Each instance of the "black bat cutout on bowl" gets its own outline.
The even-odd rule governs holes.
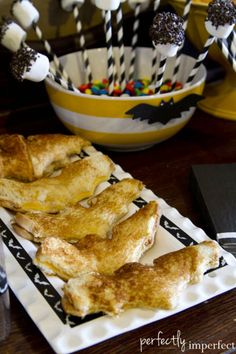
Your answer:
[[[165,125],[172,119],[181,118],[181,113],[188,111],[190,108],[195,107],[200,100],[204,99],[204,96],[196,94],[190,94],[182,99],[175,103],[172,97],[168,102],[162,101],[159,106],[155,106],[143,103],[144,104],[139,104],[126,112],[126,114],[133,115],[132,119],[148,120],[148,124],[153,124],[159,122]]]

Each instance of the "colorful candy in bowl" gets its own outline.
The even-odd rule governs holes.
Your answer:
[[[58,117],[67,128],[75,134],[79,134],[97,144],[116,150],[134,150],[143,149],[172,137],[185,126],[195,111],[197,98],[203,92],[206,76],[206,68],[202,65],[191,86],[167,93],[137,96],[128,96],[127,93],[119,97],[109,96],[102,94],[98,95],[69,91],[48,77],[45,81],[50,101]],[[64,56],[60,58],[63,65],[76,87],[80,87],[86,80],[81,52],[76,52]],[[107,74],[106,48],[88,50],[90,63],[94,80],[101,83]],[[136,48],[136,68],[135,77],[143,80],[151,78],[151,66],[152,48]],[[194,59],[188,56],[182,56],[181,64],[177,82],[185,82],[194,63]],[[171,78],[174,69],[175,59],[169,59],[167,67],[165,71],[164,80]],[[128,68],[130,48],[126,47],[125,52],[126,67]],[[114,48],[116,64],[119,73],[118,49]]]
[[[215,42],[209,50],[210,57],[222,65],[226,69],[226,74],[223,80],[219,81],[216,79],[213,83],[206,85],[204,92],[206,98],[199,103],[199,108],[217,117],[232,120],[236,120],[236,73],[227,58],[223,55],[221,50]],[[198,50],[202,50],[205,42],[208,36],[208,34],[205,28],[205,21],[208,5],[211,0],[193,0],[192,2],[188,20],[188,24],[186,32],[188,37]],[[178,14],[182,15],[186,4],[185,0],[170,0],[169,2],[175,9]],[[234,53],[234,61],[236,59]]]

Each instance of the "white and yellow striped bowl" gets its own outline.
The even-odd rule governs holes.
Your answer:
[[[170,120],[166,125],[159,123],[149,124],[145,121],[138,119],[133,120],[131,116],[126,114],[127,111],[139,104],[144,103],[158,106],[162,100],[167,101],[173,98],[175,102],[192,93],[201,94],[205,85],[206,71],[202,65],[192,86],[188,88],[166,94],[134,97],[120,97],[94,96],[70,91],[63,88],[58,84],[48,77],[46,80],[46,88],[52,105],[58,117],[67,128],[75,134],[78,134],[88,139],[92,142],[109,148],[115,150],[137,150],[146,148],[169,138],[182,129],[192,116],[196,108],[194,108],[182,113],[180,118]],[[85,80],[80,51],[60,57],[65,68],[75,85],[78,86],[86,81]],[[94,80],[101,80],[106,77],[106,69],[107,65],[106,52],[105,48],[89,50],[89,56]],[[137,48],[136,76],[141,79],[151,77],[151,68],[152,48]],[[183,56],[179,73],[179,81],[185,80],[193,65],[194,59],[187,56]],[[168,63],[164,78],[171,78],[175,61],[171,59]],[[130,52],[130,48],[126,48],[126,67],[128,67],[128,60]],[[115,47],[115,54],[118,70],[119,70],[117,51]]]

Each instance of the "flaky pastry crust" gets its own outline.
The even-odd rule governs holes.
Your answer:
[[[90,200],[90,207],[88,208],[78,204],[63,210],[57,214],[53,215],[49,215],[44,213],[17,213],[14,220],[14,227],[21,236],[36,242],[41,242],[48,237],[57,237],[71,242],[75,242],[89,234],[95,234],[101,238],[106,238],[112,226],[122,217],[128,212],[128,208],[131,202],[139,196],[144,186],[139,180],[131,179],[125,179],[107,188],[98,195],[94,197]]]
[[[114,164],[107,156],[97,151],[90,156],[70,164],[63,168],[60,175],[52,177],[45,177],[32,182],[27,183],[3,178],[0,179],[0,205],[15,211],[42,211],[50,213],[54,213],[65,208],[65,207],[76,204],[79,201],[92,195],[97,185],[103,181],[106,181],[110,176],[114,169]]]
[[[34,264],[40,268],[45,272],[49,274],[55,274],[65,280],[78,276],[85,272],[94,271],[105,274],[111,274],[116,270],[126,263],[131,262],[139,261],[144,252],[148,250],[153,245],[157,229],[158,219],[158,207],[155,201],[151,202],[124,221],[114,227],[111,239],[102,239],[96,235],[88,235],[74,245],[72,245],[65,241],[54,237],[46,238],[37,251],[34,260]]]
[[[112,275],[105,275],[94,272],[88,272],[76,278],[70,279],[64,287],[64,296],[62,299],[62,304],[65,311],[70,314],[83,317],[92,313],[103,312],[110,315],[117,315],[126,309],[132,308],[171,309],[176,307],[181,293],[186,288],[188,284],[193,284],[201,281],[205,272],[210,269],[217,267],[219,262],[220,250],[218,244],[214,241],[205,241],[197,245],[184,248],[178,251],[167,254],[155,259],[153,265],[143,265],[139,263],[129,263],[123,266]]]
[[[0,177],[5,178],[11,178],[24,181],[31,181],[53,173],[55,169],[62,168],[71,162],[71,157],[76,154],[79,154],[83,148],[90,145],[90,142],[78,136],[73,135],[53,134],[33,135],[26,138],[19,134],[4,134],[0,136]]]

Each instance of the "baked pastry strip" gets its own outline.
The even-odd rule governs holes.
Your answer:
[[[215,241],[205,241],[197,245],[187,247],[178,251],[167,254],[155,259],[153,265],[143,265],[139,263],[129,263],[123,266],[112,275],[104,275],[93,272],[85,273],[79,277],[70,279],[64,287],[64,295],[62,299],[62,304],[65,311],[70,314],[83,317],[92,313],[102,312],[114,316],[129,308],[173,309],[177,306],[179,297],[188,284],[192,284],[200,282],[203,278],[203,274],[208,270],[218,266],[220,249],[218,245]]]
[[[60,176],[46,177],[32,182],[26,183],[3,178],[0,179],[0,205],[15,211],[42,211],[52,213],[58,212],[68,206],[76,204],[79,201],[92,195],[97,185],[103,181],[106,181],[114,170],[114,164],[108,157],[100,152],[96,152],[90,156],[66,166],[61,172]]]
[[[57,237],[71,242],[75,242],[80,239],[89,234],[95,234],[100,237],[106,238],[112,226],[122,217],[128,212],[128,208],[131,202],[139,196],[143,188],[143,184],[137,180],[128,178],[108,187],[98,195],[91,199],[89,208],[83,206],[79,204],[69,207],[54,215],[42,213],[18,213],[15,215],[13,227],[19,235],[35,242],[41,242],[47,237]]]
[[[127,262],[132,262],[139,261],[144,252],[148,250],[153,245],[158,223],[158,207],[155,201],[151,202],[124,221],[114,227],[111,239],[102,239],[96,235],[88,235],[74,245],[70,244],[63,240],[53,237],[45,239],[37,251],[34,260],[34,264],[48,274],[55,274],[65,280],[70,278],[79,276],[84,273],[94,271],[105,274],[111,274]]]
[[[65,166],[69,163],[71,163],[71,156],[75,155],[80,153],[82,149],[92,144],[87,140],[77,135],[48,134],[42,135],[32,135],[27,138],[27,145],[30,157],[32,162],[34,173],[34,178],[37,179],[43,176],[52,174],[54,170]]]
[[[53,173],[54,170],[65,166],[71,162],[71,156],[80,153],[83,148],[90,145],[90,142],[78,136],[72,135],[55,134],[33,135],[26,138],[18,134],[4,134],[0,136],[0,177],[17,179],[24,181],[31,181]]]

